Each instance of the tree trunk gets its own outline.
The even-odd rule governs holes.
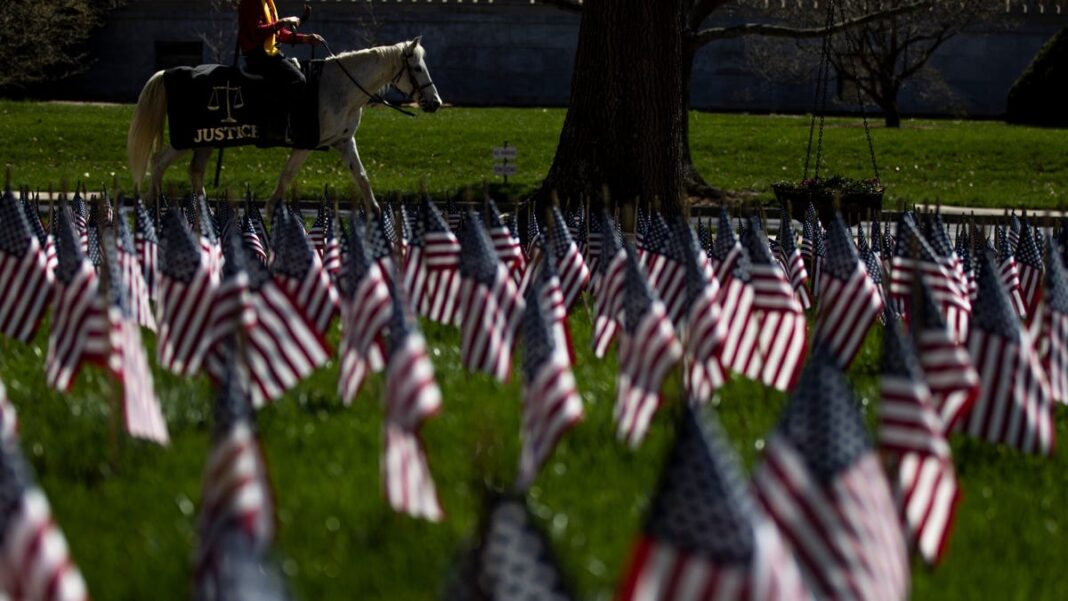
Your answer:
[[[684,200],[684,151],[687,147],[687,115],[683,68],[693,56],[684,51],[683,36],[687,0],[587,0],[583,7],[569,106],[552,166],[534,200],[542,207],[552,191],[556,191],[563,203],[577,203],[586,195],[596,207],[602,203],[602,189],[607,188],[613,205],[632,207],[635,201],[658,205],[666,213],[681,212]],[[624,212],[624,228],[629,226],[629,210]]]
[[[890,102],[881,107],[884,112],[885,127],[890,128],[900,128],[901,122],[901,116],[898,108],[896,102]]]

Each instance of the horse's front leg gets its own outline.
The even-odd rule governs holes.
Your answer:
[[[338,142],[335,146],[349,170],[355,182],[361,190],[366,211],[378,213],[379,207],[374,196],[366,171],[359,157],[354,138]]]
[[[272,219],[274,204],[283,199],[285,192],[289,187],[302,165],[310,155],[311,150],[303,149],[294,149],[290,155],[277,183],[276,187],[267,204],[268,219]]]
[[[178,150],[168,144],[154,154],[150,161],[151,181],[151,188],[150,197],[154,202],[162,192],[162,182],[164,173],[168,167],[180,158],[187,150]]]

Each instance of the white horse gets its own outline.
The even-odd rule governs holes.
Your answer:
[[[442,103],[424,62],[425,52],[418,37],[410,41],[336,55],[326,60],[319,82],[319,111],[320,145],[332,147],[338,151],[362,193],[367,210],[377,210],[377,204],[365,169],[357,151],[355,135],[361,121],[363,108],[372,98],[359,87],[373,94],[391,84],[408,97],[416,97],[423,111],[435,112]],[[150,78],[141,92],[129,130],[127,146],[129,165],[136,189],[139,190],[151,160],[151,194],[153,199],[160,193],[163,173],[169,166],[188,152],[192,152],[189,171],[192,190],[204,195],[204,173],[213,148],[198,148],[191,150],[179,150],[168,144],[163,146],[163,127],[167,112],[167,101],[163,81],[163,71],[159,71]],[[311,151],[295,148],[290,155],[269,202],[280,200]],[[359,83],[358,87],[348,75]]]

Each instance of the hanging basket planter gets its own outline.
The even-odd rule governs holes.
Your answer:
[[[848,224],[880,211],[885,190],[877,178],[860,180],[838,176],[833,176],[826,179],[806,179],[799,183],[789,182],[779,182],[771,185],[777,200],[792,207],[791,214],[793,218],[803,222],[809,202],[813,205],[821,221],[826,225],[832,219],[836,208],[842,213]]]

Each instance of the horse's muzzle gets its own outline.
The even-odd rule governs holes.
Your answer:
[[[423,111],[429,113],[433,113],[441,107],[442,103],[439,99],[432,99],[430,100],[426,100],[420,103]]]

